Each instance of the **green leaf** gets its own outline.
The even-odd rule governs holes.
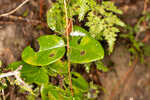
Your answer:
[[[102,70],[103,72],[107,72],[109,69],[105,66],[104,65],[101,61],[97,61],[96,64],[96,66],[98,70]]]
[[[26,96],[27,100],[36,100],[34,96],[32,95],[28,95],[30,96]]]
[[[60,60],[58,60],[58,61],[49,65],[45,66],[46,69],[47,67],[49,75],[52,76],[56,76],[58,74],[63,74],[61,75],[68,73],[68,72],[67,68],[68,70],[67,66],[67,62],[64,62]]]
[[[80,4],[79,17],[78,17],[80,22],[81,21],[83,20],[85,15],[89,9],[89,8],[88,4],[89,0],[79,0],[78,3]]]
[[[111,11],[118,14],[122,14],[122,11],[118,9],[117,8],[114,4],[113,2],[108,1],[104,1],[103,0],[102,5],[106,10]]]
[[[2,65],[2,61],[0,59],[0,68]]]
[[[6,79],[2,78],[4,79],[0,79],[0,92],[3,88],[4,89],[8,87],[7,81],[6,83]]]
[[[27,63],[32,65],[41,66],[50,64],[57,61],[57,60],[61,59],[65,52],[65,47],[63,39],[55,35],[48,35],[44,36],[40,36],[42,37],[38,38],[38,42],[40,46],[40,47],[39,51],[36,52],[29,46],[25,48],[22,54],[22,59]]]
[[[144,48],[144,55],[146,56],[150,56],[150,45],[144,45],[143,50]]]
[[[49,80],[48,73],[47,75],[47,70],[43,67],[37,67],[26,64],[24,64],[22,69],[21,72],[21,76],[26,82],[31,83],[35,83],[39,85],[43,84],[47,84]]]
[[[96,40],[86,35],[86,33],[87,33],[89,32],[83,33],[83,28],[80,32],[80,30],[76,30],[76,28],[73,29],[75,30],[71,33],[72,35],[72,36],[70,40],[70,54],[69,52],[70,61],[73,63],[87,63],[101,59],[104,57],[104,52],[103,48],[100,43]],[[78,35],[75,35],[76,34]]]
[[[35,83],[40,85],[40,84],[44,83],[48,83],[49,78],[48,77],[47,70],[46,69],[42,67],[38,67],[27,64],[25,62],[21,61],[18,61],[13,63],[8,65],[8,69],[12,70],[16,70],[21,64],[23,66],[21,70],[21,78],[23,78],[26,82],[31,83]]]
[[[87,82],[79,73],[75,72],[71,72],[72,76],[72,83],[73,87],[75,90],[76,91],[80,90],[80,91],[84,92],[88,91],[89,87],[88,83]]]
[[[16,70],[19,66],[25,64],[25,63],[21,61],[17,61],[15,62],[14,62],[8,65],[7,68],[8,69],[12,70]]]
[[[110,54],[113,50],[116,39],[117,33],[119,32],[119,28],[115,27],[118,26],[124,27],[126,25],[113,13],[122,14],[122,11],[118,9],[117,8],[114,4],[113,2],[107,1],[103,1],[101,5],[97,4],[94,4],[94,2],[92,7],[91,5],[92,10],[89,11],[87,18],[88,20],[85,25],[89,27],[89,32],[90,32],[92,37],[98,40],[103,40],[103,39],[107,41],[109,49],[108,47],[108,50]]]
[[[51,85],[42,85],[41,92],[42,100],[73,100],[72,95],[71,97],[71,92],[68,92],[58,87]]]
[[[48,25],[50,28],[51,29],[54,31],[59,33],[62,34],[65,32],[65,22],[66,24],[65,20],[65,16],[64,7],[63,3],[59,2],[60,3],[56,3],[52,5],[52,9],[51,7],[49,11],[48,9],[47,16],[47,21]]]
[[[108,44],[109,48],[108,49],[109,53],[113,53],[112,52],[114,48],[114,45],[116,40],[117,34],[115,33],[120,31],[116,28],[114,27],[110,28],[109,28],[105,30],[104,31],[103,35]]]
[[[85,63],[84,66],[87,73],[91,72],[90,71],[90,67],[92,63]]]

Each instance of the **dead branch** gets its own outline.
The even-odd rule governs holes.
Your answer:
[[[28,2],[31,0],[26,0],[23,2],[17,7],[11,11],[7,13],[1,14],[0,17],[7,16],[12,14],[18,10]]]

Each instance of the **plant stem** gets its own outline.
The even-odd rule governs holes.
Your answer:
[[[69,35],[71,31],[68,30],[70,30],[70,26],[72,23],[70,25],[71,20],[69,20],[68,15],[67,9],[66,0],[64,0],[64,6],[66,18],[66,31],[67,45],[67,53],[68,67],[69,80],[69,84],[72,95],[73,96],[72,82],[71,78],[71,74],[70,70],[71,70],[70,58],[69,54],[70,50],[69,43]],[[72,28],[72,27],[71,26],[71,28]]]
[[[3,100],[6,100],[4,90],[3,88],[1,91],[2,92],[2,96]]]

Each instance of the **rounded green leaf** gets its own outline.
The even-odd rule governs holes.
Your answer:
[[[43,67],[37,67],[26,64],[24,64],[22,69],[21,72],[21,76],[24,80],[25,81],[29,83],[35,83],[39,85],[43,84],[47,84],[49,80],[48,73],[47,75],[47,70]]]
[[[22,54],[22,59],[27,63],[32,65],[41,66],[50,64],[57,61],[58,60],[64,55],[65,51],[64,43],[63,39],[55,35],[45,35],[47,36],[42,36],[36,40],[38,41],[40,47],[39,50],[38,52],[37,50],[37,52],[33,50],[34,49],[29,46],[25,48]]]
[[[13,63],[8,65],[7,68],[11,70],[16,70],[21,64],[23,66],[20,72],[21,72],[21,78],[26,82],[31,83],[35,83],[39,85],[43,84],[47,84],[49,80],[48,74],[47,70],[43,67],[36,67],[28,64],[22,61],[16,61],[18,62],[13,62]]]
[[[72,37],[70,39],[70,51],[69,55],[70,57],[70,61],[73,63],[87,63],[98,60],[102,59],[104,56],[104,52],[103,48],[100,43],[100,42],[87,35],[88,32],[85,32],[86,30],[83,31],[83,28],[81,31],[81,28],[75,27],[73,32],[71,34]]]

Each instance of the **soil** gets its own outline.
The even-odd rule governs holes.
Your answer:
[[[106,73],[99,72],[97,73],[101,73],[96,76],[96,81],[100,81],[102,87],[104,87],[105,91],[105,92],[100,95],[97,100],[150,100],[150,66],[147,65],[149,64],[145,64],[150,62],[150,57],[145,57],[145,62],[144,64],[141,64],[139,60],[138,61],[135,67],[135,68],[129,76],[126,75],[127,73],[133,66],[129,66],[131,65],[131,55],[128,50],[127,45],[127,43],[120,39],[116,43],[114,52],[109,56],[105,56],[105,57],[104,61],[105,65],[110,67],[110,71]],[[2,17],[4,18],[0,18],[0,59],[3,63],[2,68],[4,68],[9,64],[15,61],[20,60],[21,60],[21,53],[26,46],[30,44],[37,38],[42,35],[48,34],[52,34],[52,31],[45,26],[43,26],[39,28],[39,25],[36,25],[32,23],[28,23],[20,20],[16,20],[8,18]],[[114,1],[119,8],[123,10],[124,14],[120,17],[126,24],[135,25],[140,17],[142,16],[142,14],[144,6],[144,0],[111,0]],[[15,13],[12,15],[17,16],[22,16],[27,10],[28,14],[25,18],[32,19],[40,20],[46,23],[45,18],[45,14],[51,4],[50,0],[44,0],[43,4],[44,6],[43,11],[42,18],[39,17],[40,7],[39,9],[40,0],[31,0],[30,2],[25,5]],[[13,9],[22,2],[25,0],[0,0],[0,14],[7,12]],[[25,95],[23,95],[16,93],[17,87],[15,86],[10,86],[5,90],[10,92],[11,93],[7,92],[7,96],[11,96],[9,100],[26,100],[25,97],[21,97]],[[126,80],[122,83],[118,83],[123,80],[124,76],[127,76]],[[148,7],[146,11],[150,12],[150,7]]]

